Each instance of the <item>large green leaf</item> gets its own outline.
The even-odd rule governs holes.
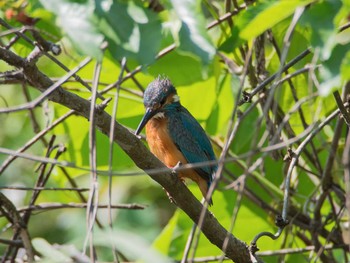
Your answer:
[[[176,227],[178,222],[179,216],[179,210],[177,210],[166,226],[163,228],[162,232],[161,232],[153,243],[153,247],[167,256],[170,252],[172,240],[177,237],[175,236],[178,235],[178,231],[176,231]]]
[[[164,231],[159,235],[154,243],[155,247],[173,258],[178,260],[182,258],[186,243],[192,227],[193,223],[183,211],[177,210],[173,217],[169,222]],[[210,208],[215,216],[225,227],[229,227],[230,217],[230,213],[232,210],[232,205],[236,194],[230,191],[226,191],[225,193],[219,192],[215,192],[213,198],[214,206]],[[213,246],[205,237],[201,237],[196,252],[196,256],[220,255],[220,251],[217,247]],[[193,194],[198,198],[201,199],[202,197],[197,185],[190,183],[188,186]],[[167,244],[167,246],[160,246],[161,243]],[[228,203],[225,199],[230,201]]]
[[[157,262],[161,263],[170,262],[172,261],[159,253],[151,247],[149,243],[138,235],[128,232],[121,230],[115,230],[113,231],[100,231],[95,235],[95,239],[94,244],[98,246],[103,246],[107,248],[110,248],[114,246],[119,250],[129,259],[137,260],[141,260],[141,262],[147,262],[152,263]]]
[[[71,40],[76,48],[83,53],[100,59],[102,55],[101,45],[104,38],[108,43],[108,47],[115,59],[120,59],[125,56],[129,59],[133,59],[139,63],[144,64],[152,62],[159,48],[161,36],[161,25],[156,14],[146,9],[132,1],[127,2],[119,1],[115,1],[111,2],[106,0],[87,1],[79,3],[67,0],[62,1],[48,0],[40,0],[44,7],[54,13],[59,18],[59,22],[63,30]]]
[[[202,122],[206,120],[210,114],[216,99],[215,88],[215,78],[208,78],[207,80],[198,82],[184,87],[178,87],[178,91],[182,105],[184,105],[199,122]]]
[[[255,6],[248,9],[247,12],[243,12],[241,16],[240,15],[236,22],[236,25],[240,30],[239,36],[243,39],[250,40],[258,36],[268,29],[274,26],[281,21],[293,14],[296,8],[300,7],[305,6],[315,1],[314,0],[298,1],[287,1],[267,1],[260,3]]]
[[[297,24],[294,30],[289,49],[288,48],[287,62],[288,62],[310,47],[311,29],[307,27]],[[271,29],[275,40],[280,50],[282,50],[284,45],[284,38],[292,19],[291,17],[282,21],[276,25]],[[267,61],[267,70],[272,74],[278,71],[281,65],[280,58],[276,53],[273,48],[271,51],[272,58]],[[295,64],[289,71],[290,72],[294,71],[291,69],[299,69],[304,67],[308,63],[312,60],[312,55],[310,55],[305,57],[299,62]]]
[[[336,36],[338,32],[337,31],[334,25],[334,18],[339,11],[341,6],[341,2],[337,0],[333,1],[321,1],[318,3],[310,6],[310,7],[304,14],[301,19],[300,24],[306,27],[309,27],[312,35],[311,39],[311,43],[313,47],[321,47],[321,59],[328,59],[331,53],[332,49],[337,43]]]
[[[209,134],[214,135],[220,135],[224,137],[227,132],[227,124],[230,120],[234,106],[234,98],[233,94],[239,89],[239,81],[238,77],[234,75],[230,76],[224,74],[218,78],[216,85],[216,93],[211,104],[204,106],[207,107],[212,106],[209,117],[206,122],[206,130]]]
[[[344,57],[342,61],[341,70],[341,76],[343,81],[349,81],[350,77],[350,53],[348,50]]]
[[[95,0],[96,10],[96,22],[99,26],[99,30],[105,35],[108,41],[110,50],[115,59],[120,59],[125,56],[129,59],[134,58],[138,63],[145,64],[153,61],[160,45],[161,35],[161,24],[156,14],[144,8],[140,3],[132,1],[117,1]]]
[[[342,72],[347,72],[345,68],[349,68],[349,55],[350,44],[343,45],[337,44],[339,45],[335,46],[328,60],[325,61],[320,69],[320,75],[321,81],[319,90],[321,95],[325,96],[329,94],[333,90],[342,86],[344,82],[349,80],[349,76],[341,75],[340,71],[342,68]]]
[[[169,222],[167,226],[154,242],[154,246],[161,251],[174,258],[179,260],[182,256],[188,236],[193,225],[193,223],[183,211],[178,210]],[[243,203],[241,204],[238,214],[237,221],[233,230],[233,234],[248,243],[253,239],[255,235],[262,231],[276,231],[273,222],[266,221],[267,214],[262,208],[256,207],[256,205],[244,199]],[[231,190],[224,191],[215,191],[213,198],[214,205],[209,209],[222,225],[227,229],[230,227],[232,218],[232,211],[233,211],[237,194]],[[196,251],[196,256],[200,257],[214,255],[220,255],[221,251],[210,243],[206,237],[202,236],[199,240],[199,244]],[[259,248],[266,249],[279,248],[280,242],[265,238],[263,242],[259,243]],[[201,195],[196,185],[192,184],[188,186],[192,192],[200,199]],[[238,227],[241,226],[255,226],[253,227]],[[169,243],[171,240],[170,246],[169,248]]]
[[[226,39],[219,47],[219,49],[225,52],[232,52],[236,48],[242,45],[246,41],[250,41],[269,29],[276,30],[275,27],[293,14],[297,7],[304,6],[314,1],[310,0],[306,1],[287,1],[262,1],[253,6],[249,6],[246,12],[240,12],[235,20],[234,25],[231,30],[231,34]],[[282,41],[289,24],[289,22],[282,32],[283,34],[282,38],[277,38],[277,41]]]
[[[207,65],[212,59],[215,53],[215,48],[206,30],[206,24],[201,8],[201,1],[199,0],[194,1],[182,0],[170,0],[172,6],[181,22],[181,27],[178,33],[178,39],[180,44],[179,49],[183,51],[192,53],[199,57],[203,63],[203,64]]]
[[[102,54],[100,47],[104,37],[99,30],[96,24],[91,21],[92,14],[93,16],[94,6],[87,2],[85,3],[78,3],[67,0],[58,1],[54,0],[40,0],[41,4],[48,10],[54,13],[59,19],[59,23],[62,29],[68,36],[71,40],[76,48],[83,53],[90,55],[97,58],[101,58]]]
[[[46,241],[45,239],[41,238],[36,238],[32,240],[33,245],[36,251],[37,251],[43,256],[44,262],[71,262],[71,258],[63,253],[53,246]]]
[[[174,51],[163,57],[158,60],[157,63],[152,64],[147,70],[155,77],[159,75],[164,75],[168,77],[173,81],[175,85],[186,85],[194,83],[200,81],[204,80],[206,76],[202,69],[202,63],[198,58],[194,57],[189,54],[185,54],[177,51]]]

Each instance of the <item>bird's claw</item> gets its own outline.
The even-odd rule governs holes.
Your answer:
[[[182,163],[179,161],[172,169],[172,174],[177,174],[177,170],[182,166]]]
[[[180,168],[182,164],[180,161],[175,165],[175,166],[171,168],[171,174],[177,176],[177,172],[178,168]],[[177,205],[176,202],[170,194],[163,188],[165,191],[171,203],[173,203],[173,204]]]

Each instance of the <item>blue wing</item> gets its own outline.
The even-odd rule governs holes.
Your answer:
[[[189,163],[195,163],[216,160],[211,144],[204,130],[191,114],[185,108],[181,106],[176,112],[169,112],[169,119],[168,127],[170,135],[178,149],[180,150]],[[206,166],[199,168],[195,168],[196,172],[210,184],[212,182],[217,166]]]

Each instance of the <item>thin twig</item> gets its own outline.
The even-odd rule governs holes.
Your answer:
[[[234,10],[223,15],[218,19],[212,22],[208,25],[207,24],[207,29],[211,29],[216,26],[227,20],[232,18],[232,17],[236,15],[242,10],[246,8],[248,6],[245,4],[243,4],[238,7],[240,8],[237,8]]]
[[[17,247],[23,247],[23,243],[20,239],[18,240],[11,240],[0,238],[0,243],[3,244],[9,245]]]
[[[322,130],[324,126],[328,125],[330,121],[332,121],[340,112],[339,108],[332,113],[313,130],[305,139],[293,153],[292,159],[290,163],[285,181],[285,189],[283,209],[282,217],[286,219],[289,202],[288,199],[290,188],[289,184],[290,184],[291,173],[296,165],[298,159],[301,153],[306,146],[313,138],[316,135]],[[348,106],[347,102],[345,106]]]
[[[109,173],[108,190],[108,205],[112,206],[111,205],[112,201],[112,185],[113,157],[113,152],[114,140],[113,142],[114,137],[115,123],[116,122],[112,121],[111,124],[109,136],[109,150],[108,169]],[[116,84],[116,90],[114,100],[111,120],[115,120],[116,118],[118,106],[119,96],[120,86],[124,72],[126,64],[126,59],[124,56],[121,63],[121,67],[117,83]],[[108,209],[108,218],[109,222],[108,223],[112,233],[113,231],[112,216],[111,209]],[[113,251],[114,261],[118,263],[119,263],[119,261],[117,253],[116,254],[117,249],[113,241],[111,243],[113,247]]]
[[[18,154],[22,153],[34,144],[41,138],[59,124],[61,123],[74,113],[74,111],[69,111],[69,112],[61,116],[48,127],[44,129],[37,134],[23,146],[15,152]],[[8,154],[9,156],[2,164],[0,167],[0,175],[4,172],[7,167],[18,157],[18,155],[12,154]],[[1,149],[0,152],[1,154]]]
[[[326,125],[338,115],[340,111],[337,109],[332,113],[322,122],[314,129],[310,132],[306,139],[302,142],[297,149],[292,155],[292,160],[289,166],[289,167],[285,181],[285,188],[284,201],[282,213],[282,218],[283,216],[284,220],[287,218],[288,208],[289,200],[288,202],[289,192],[289,187],[291,175],[293,169],[296,165],[298,159],[301,153],[309,142],[313,139],[313,137],[321,131],[325,125]],[[256,240],[256,238],[260,238],[262,236],[266,235],[271,237],[275,237],[271,233],[265,232],[264,233],[260,233],[254,240]],[[346,103],[345,106],[348,107],[348,103]]]
[[[62,203],[39,203],[41,204],[27,206],[22,208],[17,209],[17,211],[21,213],[27,211],[32,211],[30,212],[53,210],[58,209],[75,208],[84,209],[89,207],[89,203],[66,203],[68,204]],[[122,209],[141,210],[147,207],[146,206],[138,204],[119,204],[115,205],[111,205],[110,208],[113,209]],[[96,206],[100,209],[108,209],[108,204],[99,204]]]
[[[313,153],[314,158],[311,158],[311,154],[308,154],[308,152],[305,152],[307,157],[309,158],[312,164],[315,163],[315,165],[319,172],[322,173],[322,170],[319,158],[317,153],[316,148],[313,142],[311,142],[311,149]],[[276,41],[273,35],[271,30],[270,29],[269,34],[270,38],[273,45],[279,58],[281,58],[281,53]],[[297,92],[292,81],[288,78],[288,83],[294,100],[297,102],[298,100]],[[302,108],[300,108],[298,112],[300,117],[300,119],[305,130],[308,126]],[[305,66],[310,69],[309,73],[310,75],[310,71],[314,72],[314,70],[320,65],[312,66],[315,64],[311,64],[311,66],[307,65]],[[288,74],[289,74],[288,69],[284,72]],[[298,70],[297,71],[293,73],[293,74],[297,72]],[[312,92],[311,90],[310,93]]]
[[[27,36],[24,34],[25,28],[20,31],[16,31],[14,32],[18,38],[22,38],[27,42],[33,46],[35,47],[39,47],[38,44],[33,41]],[[43,54],[50,59],[56,64],[66,71],[66,72],[70,72],[70,70],[62,63],[57,59],[45,51],[43,51]],[[73,74],[72,76],[74,77],[76,81],[83,85],[85,87],[90,91],[91,91],[91,87],[78,76],[79,75]],[[13,27],[11,26],[2,19],[0,17],[0,25],[1,25],[10,30],[13,30]],[[102,95],[98,94],[97,95],[101,100],[105,100],[105,99]],[[88,58],[86,59],[90,59],[92,58]]]
[[[304,11],[304,7],[299,7],[295,10],[293,18],[289,26],[284,38],[284,45],[280,61],[281,65],[279,70],[276,74],[276,79],[279,80],[284,70],[285,59],[286,60],[290,45],[292,36],[297,23]],[[287,207],[284,202],[282,213],[282,218],[277,220],[277,218],[275,223],[278,227],[277,233],[274,235],[270,233],[266,232],[258,233],[251,243],[254,250],[256,248],[256,244],[259,238],[263,236],[268,236],[273,239],[278,238],[281,234],[288,221],[286,217],[287,215]],[[273,99],[274,92],[277,87],[279,82],[275,80],[275,82],[270,89],[270,92],[263,109],[263,115],[267,115],[267,112]],[[284,200],[289,200],[289,189],[284,191]],[[285,189],[289,188],[289,184],[285,184]],[[261,125],[259,123],[258,127]]]
[[[337,105],[341,112],[345,122],[350,129],[350,114],[346,109],[338,91],[334,91],[336,92],[333,92],[334,97],[336,101]]]
[[[27,191],[71,191],[82,192],[90,190],[87,188],[65,188],[45,187],[31,187],[13,186],[0,186],[0,190],[8,190]]]
[[[239,104],[241,105],[244,103],[250,102],[253,96],[254,96],[269,84],[273,81],[275,80],[278,75],[278,73],[275,73],[269,77],[261,83],[249,93],[245,92],[244,97],[244,98],[240,100]],[[281,71],[283,72],[293,66],[305,57],[311,53],[311,49],[307,49],[301,53],[289,62],[282,67]]]
[[[334,131],[334,133],[330,149],[329,148],[329,153],[322,175],[322,182],[321,180],[323,192],[324,191],[326,191],[330,189],[333,183],[333,176],[332,169],[336,155],[339,144],[340,139],[342,135],[342,130],[344,122],[343,119],[338,118]]]
[[[20,236],[24,246],[28,258],[28,262],[34,262],[34,249],[32,245],[30,236],[28,231],[27,230],[27,225],[20,216],[12,202],[2,193],[0,191],[0,211],[3,216],[4,216],[11,222],[16,234],[17,232],[19,237]],[[4,256],[2,261],[6,260],[6,259],[8,255],[5,251]],[[11,244],[7,250],[8,251],[9,251],[11,247],[16,244]],[[13,241],[17,240],[17,238],[14,238]],[[18,248],[18,246],[15,247]]]
[[[98,196],[98,185],[96,169],[97,169],[97,161],[96,144],[95,115],[97,94],[98,84],[100,76],[101,70],[101,63],[96,63],[94,73],[92,92],[92,96],[90,104],[90,109],[89,120],[90,124],[89,129],[89,148],[90,152],[89,156],[91,172],[90,181],[90,189],[88,203],[89,205],[87,211],[87,233],[84,248],[86,248],[87,243],[89,239],[90,255],[90,260],[94,263],[96,259],[96,255],[93,243],[93,228],[96,217],[97,212]]]
[[[340,26],[339,31],[340,32],[341,32],[349,28],[350,28],[350,22],[345,23],[344,25]]]
[[[342,162],[344,166],[344,174],[345,190],[345,194],[346,202],[345,202],[348,213],[350,210],[350,132],[348,132],[346,139],[344,150],[342,158]],[[348,222],[350,226],[350,217],[348,217]],[[350,233],[349,231],[347,237],[350,238]],[[349,246],[349,251],[350,249],[350,243]]]
[[[19,111],[29,109],[34,109],[38,104],[42,103],[45,99],[50,98],[50,94],[53,92],[69,79],[72,76],[83,67],[87,65],[90,61],[90,58],[86,58],[76,67],[72,70],[67,73],[66,75],[61,78],[50,87],[45,90],[40,96],[33,100],[29,102],[19,106],[12,107],[1,109],[0,108],[0,113],[7,113]],[[25,61],[23,65],[25,68]]]

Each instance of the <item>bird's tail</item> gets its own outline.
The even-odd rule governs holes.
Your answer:
[[[207,198],[206,197],[210,188],[211,182],[211,181],[207,183],[207,188],[206,195],[203,197]],[[212,206],[213,204],[212,197],[210,197],[210,199],[208,201],[209,206]]]
[[[211,181],[207,181],[207,182],[203,179],[202,179],[196,183],[200,186],[199,187],[201,192],[204,198],[206,198],[211,184]],[[211,207],[213,204],[213,202],[211,196],[209,200],[208,199],[208,203]]]

